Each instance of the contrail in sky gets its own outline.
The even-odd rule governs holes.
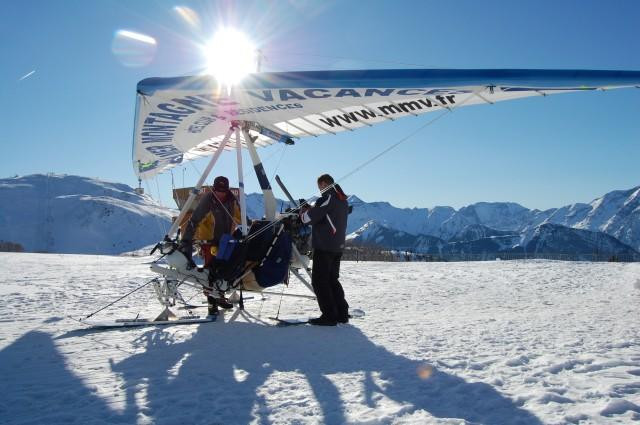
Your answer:
[[[35,69],[33,70],[20,78],[19,81],[21,81],[29,77],[35,73],[36,71]]]

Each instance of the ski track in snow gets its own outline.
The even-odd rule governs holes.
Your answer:
[[[152,277],[145,262],[151,258],[1,253],[0,262],[0,422],[4,424],[344,424],[627,424],[640,420],[640,342],[638,327],[640,303],[640,264],[534,261],[450,263],[343,263],[342,280],[351,307],[366,310],[366,317],[335,328],[303,326],[276,328],[267,318],[276,314],[280,297],[247,299],[245,312],[228,312],[215,323],[182,326],[93,331],[72,320],[97,309]],[[123,317],[152,317],[160,311],[150,286],[96,316],[96,320]],[[315,301],[284,298],[279,317],[300,318],[317,315]],[[286,292],[305,292],[301,284],[293,284]],[[196,291],[185,292],[186,297],[202,303]]]

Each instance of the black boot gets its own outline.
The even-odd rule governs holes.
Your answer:
[[[208,297],[208,314],[209,316],[213,316],[218,314],[218,308],[216,300],[211,297]]]
[[[233,304],[229,303],[224,296],[222,296],[216,300],[218,306],[223,309],[231,309],[233,308]]]
[[[349,317],[350,317],[347,313],[347,315],[340,316],[337,320],[338,323],[342,323],[344,324],[349,323]]]
[[[323,316],[320,317],[311,319],[308,322],[309,324],[319,326],[335,326],[337,325],[337,321],[332,319],[327,318]]]

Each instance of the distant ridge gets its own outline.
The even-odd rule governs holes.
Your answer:
[[[445,257],[460,257],[468,255],[526,254],[530,255],[551,254],[564,254],[574,256],[592,257],[596,255],[605,259],[615,256],[631,256],[638,255],[637,251],[613,237],[602,232],[595,232],[548,223],[536,227],[532,235],[528,238],[523,234],[501,231],[492,231],[488,228],[483,228],[481,234],[471,230],[462,232],[461,236],[448,241],[429,235],[413,235],[384,226],[372,220],[346,237],[348,244],[354,246],[374,247],[381,249],[410,252]]]
[[[171,222],[171,210],[161,207],[150,196],[140,195],[127,185],[72,175],[37,174],[20,177],[0,179],[0,239],[22,245],[27,252],[39,252],[95,254],[116,254],[137,249],[160,240]]]
[[[500,202],[482,202],[463,207],[458,210],[450,207],[440,206],[433,208],[397,208],[386,202],[364,202],[359,198],[349,219],[348,232],[352,234],[350,239],[355,241],[357,237],[363,242],[371,232],[373,224],[384,226],[387,230],[404,232],[415,237],[426,235],[436,237],[445,242],[468,242],[490,238],[500,246],[507,241],[525,247],[541,225],[553,224],[569,228],[604,233],[615,238],[636,251],[640,251],[640,186],[627,190],[612,191],[588,204],[576,204],[542,211],[528,209],[516,203]],[[366,226],[369,230],[364,237],[360,229]],[[384,246],[389,247],[393,244],[389,242]],[[515,236],[517,243],[512,240]]]

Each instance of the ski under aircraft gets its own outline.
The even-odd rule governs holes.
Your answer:
[[[208,165],[181,208],[180,214],[165,237],[156,247],[162,256],[151,264],[151,270],[160,276],[152,281],[164,312],[154,321],[122,321],[121,326],[151,323],[190,322],[204,320],[196,316],[178,320],[169,308],[184,301],[179,292],[181,285],[193,286],[213,295],[245,290],[261,290],[286,281],[290,272],[309,288],[309,231],[299,220],[296,208],[278,215],[272,188],[260,160],[257,149],[275,143],[294,144],[296,139],[338,133],[410,116],[520,98],[573,92],[640,87],[640,71],[486,69],[482,70],[442,69],[400,69],[395,70],[361,70],[254,73],[232,86],[225,86],[209,75],[169,78],[149,78],[138,82],[133,148],[133,166],[139,179],[146,179],[192,160],[213,155]],[[189,266],[187,258],[178,250],[180,224],[192,207],[214,165],[225,150],[235,150],[238,163],[238,192],[242,221],[237,232],[225,241],[232,254],[216,270]],[[248,149],[264,198],[265,211],[263,219],[247,225],[241,149]],[[264,269],[283,260],[289,267],[275,272]],[[278,180],[291,202],[299,206]],[[270,279],[260,279],[261,275],[269,275]]]

